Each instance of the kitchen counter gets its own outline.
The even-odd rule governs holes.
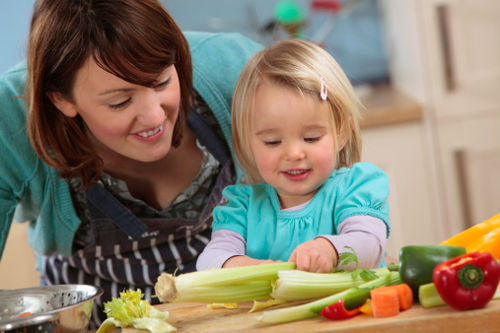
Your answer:
[[[381,84],[369,87],[369,92],[360,97],[361,101],[366,108],[362,113],[362,119],[360,125],[362,129],[367,128],[397,124],[416,121],[421,121],[423,117],[423,110],[421,105],[413,99],[391,85],[385,84]]]
[[[483,309],[464,311],[458,311],[446,306],[429,309],[424,309],[415,303],[412,308],[393,317],[383,318],[375,318],[365,315],[360,315],[350,319],[339,321],[331,321],[320,317],[288,323],[266,326],[258,322],[255,318],[260,312],[248,313],[251,304],[245,304],[239,309],[208,309],[206,304],[192,303],[178,303],[162,304],[155,307],[171,312],[169,322],[177,328],[179,333],[186,332],[246,332],[264,333],[271,332],[291,332],[295,333],[312,332],[334,332],[357,333],[373,332],[396,333],[418,333],[423,332],[428,333],[437,332],[442,333],[449,332],[458,333],[462,332],[473,333],[479,333],[498,332],[500,327],[500,300],[493,300]]]

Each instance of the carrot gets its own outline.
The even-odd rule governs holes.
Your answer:
[[[395,289],[398,295],[400,310],[403,311],[408,309],[412,307],[413,303],[413,294],[412,290],[409,286],[409,285],[405,283],[395,285],[387,287]]]
[[[371,301],[371,310],[374,317],[386,317],[396,315],[401,311],[411,308],[413,301],[413,294],[411,289],[407,283],[403,283],[391,286],[383,286],[378,288],[372,289],[370,293]]]
[[[400,309],[399,300],[398,294],[395,288],[391,288],[386,286],[371,289],[370,293],[373,316],[377,318],[394,316],[398,314]]]

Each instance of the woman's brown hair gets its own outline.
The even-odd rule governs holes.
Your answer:
[[[29,35],[27,64],[28,70],[26,96],[29,109],[28,118],[28,134],[35,151],[44,162],[58,170],[63,178],[80,177],[85,189],[99,178],[104,168],[102,160],[93,149],[87,137],[84,122],[79,116],[72,118],[67,117],[54,106],[48,97],[48,92],[57,92],[72,101],[72,90],[76,73],[91,56],[101,68],[131,83],[147,86],[153,86],[159,74],[169,66],[174,64],[178,73],[181,92],[181,109],[174,130],[172,143],[174,147],[179,145],[191,100],[192,84],[192,63],[188,44],[178,25],[157,0],[38,0],[35,4]]]

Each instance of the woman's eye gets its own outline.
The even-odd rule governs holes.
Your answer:
[[[319,141],[321,137],[307,137],[309,138],[305,138],[304,140],[309,143],[315,142]]]
[[[110,108],[114,109],[118,109],[122,108],[126,106],[130,103],[131,99],[132,98],[129,98],[124,101],[116,104],[109,104]]]
[[[154,87],[156,88],[162,88],[168,85],[170,81],[170,78],[168,78],[168,79],[159,83]]]

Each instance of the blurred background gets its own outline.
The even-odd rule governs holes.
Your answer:
[[[334,56],[351,80],[365,106],[362,123],[363,146],[363,160],[374,163],[386,171],[390,180],[391,233],[387,247],[388,256],[397,258],[399,250],[404,245],[435,244],[500,212],[500,57],[500,1],[480,0],[308,0],[283,1],[274,0],[162,0],[183,30],[198,30],[218,32],[239,32],[265,45],[284,38],[303,38],[319,44]],[[33,0],[2,0],[0,7],[0,39],[0,73],[24,58],[26,37]],[[26,242],[26,224],[16,224],[11,230],[7,247],[0,263],[0,288],[38,285],[33,256]]]
[[[165,4],[184,30],[195,30],[219,32],[229,31],[241,33],[264,45],[268,45],[278,39],[298,37],[309,40],[321,45],[333,55],[353,82],[357,84],[387,80],[388,72],[386,49],[384,44],[380,8],[376,0],[319,1],[307,0],[215,0],[208,1],[189,0],[164,0]]]

